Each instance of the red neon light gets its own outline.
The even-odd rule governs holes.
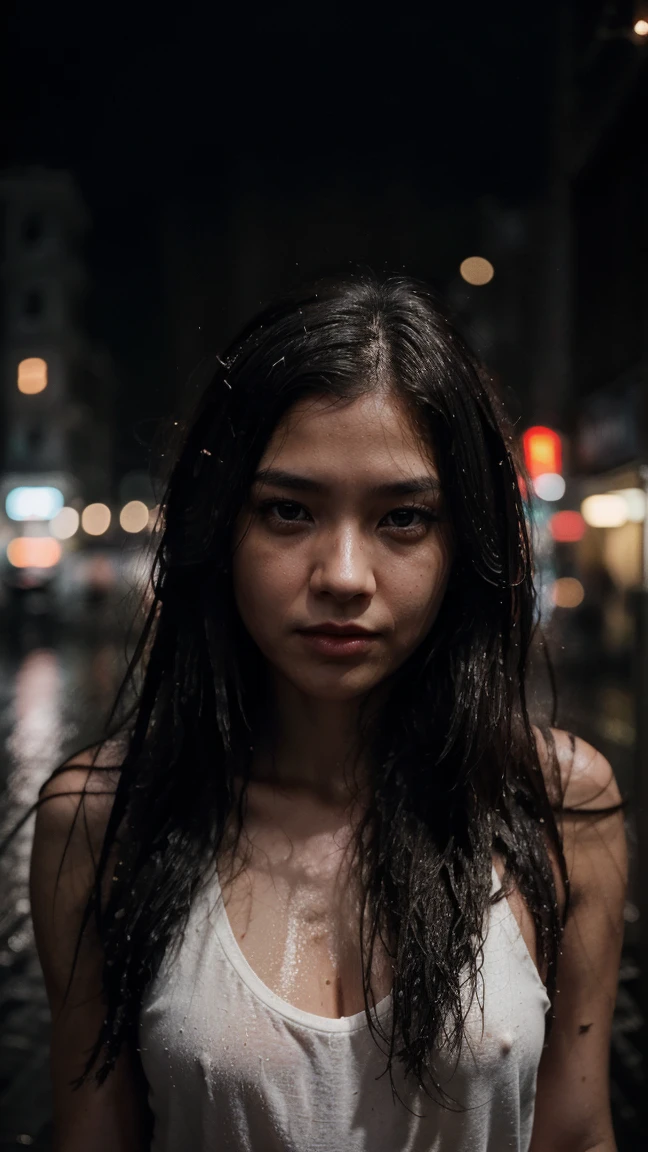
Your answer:
[[[582,539],[585,534],[587,526],[583,517],[578,511],[561,510],[553,515],[548,523],[551,535],[556,542],[576,542]]]
[[[547,473],[562,473],[562,446],[559,434],[550,428],[542,426],[535,426],[528,429],[523,435],[523,445],[526,468],[530,477],[534,480],[540,475]]]

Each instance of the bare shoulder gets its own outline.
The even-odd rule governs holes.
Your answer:
[[[624,926],[624,910],[627,882],[627,853],[621,793],[610,762],[589,743],[567,732],[551,728],[546,739],[536,730],[540,760],[556,815],[569,881],[569,904],[558,958],[552,1032],[542,1056],[538,1077],[535,1118],[531,1149],[614,1147],[609,1102],[609,1047]],[[556,774],[559,778],[559,803],[555,803]]]
[[[125,1045],[113,1071],[99,1090],[91,1078],[78,1091],[70,1086],[84,1071],[87,1058],[97,1040],[105,1014],[103,975],[104,953],[93,915],[88,917],[89,899],[96,881],[97,866],[117,788],[120,761],[103,747],[89,749],[66,762],[46,783],[40,794],[30,868],[30,892],[34,932],[52,1015],[51,1044],[51,1074],[56,1147],[74,1150],[91,1148],[97,1152],[131,1152],[149,1146],[146,1095],[139,1059],[131,1045]],[[103,898],[110,892],[118,843],[111,846],[102,880]]]
[[[80,756],[74,757],[46,781],[40,793],[30,861],[30,891],[32,918],[37,945],[52,1005],[59,1004],[65,984],[65,973],[69,971],[75,941],[81,929],[87,904],[96,881],[97,868],[116,791],[116,775],[107,765],[99,766],[91,748]],[[103,892],[108,895],[111,867],[106,871]]]
[[[46,781],[39,795],[35,834],[35,842],[45,839],[57,841],[64,834],[74,837],[75,827],[80,821],[93,845],[102,840],[112,807],[119,777],[119,769],[115,763],[106,763],[105,756],[93,757],[94,749],[89,749],[71,758]]]
[[[587,907],[604,902],[615,921],[622,913],[627,882],[627,850],[623,799],[612,766],[604,755],[586,741],[568,732],[558,729],[549,729],[548,739],[536,728],[539,756],[548,792],[556,814],[570,886],[570,904],[573,914],[578,906]],[[561,906],[564,898],[563,886],[554,852],[550,850]]]
[[[546,737],[539,728],[534,727],[540,761],[551,800],[557,799],[556,790],[555,768],[559,771],[560,785],[560,808],[582,810],[591,809],[600,811],[622,803],[622,796],[612,767],[604,755],[585,740],[562,729],[549,728],[549,737],[554,749],[549,747]]]
[[[104,840],[115,797],[119,775],[116,759],[103,748],[91,748],[73,757],[45,782],[39,796],[31,859],[32,913],[37,922],[45,906],[53,897],[55,888],[67,894],[75,905],[88,895],[95,877],[95,869]]]

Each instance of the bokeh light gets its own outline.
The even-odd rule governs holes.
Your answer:
[[[26,537],[12,538],[7,547],[7,558],[12,566],[16,568],[25,568],[29,567],[42,568],[49,568],[55,566],[61,558],[61,547],[58,541],[50,537]]]
[[[137,533],[142,531],[147,527],[149,519],[149,510],[146,504],[138,500],[133,500],[125,504],[120,513],[119,519],[121,527],[127,532],[132,533]]]
[[[644,19],[640,19],[635,22],[634,26],[634,30],[635,34],[641,37],[645,37],[648,36],[648,21]]]
[[[583,586],[579,580],[571,577],[563,577],[558,579],[554,582],[551,590],[552,600],[556,607],[565,608],[574,608],[579,606],[583,601],[585,595]]]
[[[549,472],[537,476],[533,483],[534,489],[537,496],[546,501],[553,502],[560,500],[564,495],[566,486],[564,478],[558,473]]]
[[[46,361],[41,358],[32,357],[24,359],[18,365],[17,385],[20,392],[29,395],[39,393],[45,389],[48,382]]]
[[[527,471],[531,479],[535,479],[541,475],[549,473],[557,473],[562,474],[562,446],[560,436],[556,431],[545,426],[537,425],[527,428],[522,437],[524,458]]]
[[[50,522],[50,532],[52,536],[60,540],[68,539],[75,535],[79,528],[80,518],[78,511],[71,507],[65,506],[60,511]]]
[[[39,520],[50,520],[63,508],[64,496],[58,488],[51,486],[19,486],[10,490],[6,497],[5,506],[8,518],[18,521],[34,519]]]
[[[646,516],[646,497],[644,491],[640,488],[628,488],[614,491],[609,494],[621,497],[625,501],[627,512],[627,519],[634,523],[642,523]]]
[[[482,286],[490,282],[494,276],[494,267],[487,259],[477,256],[473,256],[463,260],[460,266],[460,273],[463,279],[468,283],[475,286]]]
[[[587,526],[583,517],[579,511],[562,510],[553,514],[549,523],[549,527],[552,538],[557,542],[564,543],[581,541],[586,531]]]
[[[581,504],[581,512],[586,523],[591,526],[601,528],[618,527],[626,523],[628,516],[628,509],[624,498],[617,494],[608,493],[604,494],[597,494],[586,497]]]
[[[84,531],[89,535],[98,536],[106,532],[110,525],[111,519],[110,509],[105,504],[99,503],[94,503],[86,506],[82,513],[81,520],[81,524]]]

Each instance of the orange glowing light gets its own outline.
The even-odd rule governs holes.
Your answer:
[[[47,568],[54,567],[59,561],[61,557],[61,544],[52,537],[16,537],[10,541],[7,547],[7,557],[11,565],[16,568]]]
[[[525,462],[528,473],[532,480],[546,473],[560,474],[562,470],[562,448],[559,434],[550,428],[542,426],[532,426],[523,435],[523,445]]]
[[[476,286],[482,286],[488,283],[493,279],[494,273],[494,268],[490,261],[482,257],[474,256],[463,260],[460,266],[460,274],[465,281],[470,284]]]
[[[556,607],[565,608],[577,608],[583,601],[585,593],[581,582],[574,578],[568,577],[564,577],[556,580],[553,585],[551,592],[553,601]]]
[[[119,519],[121,527],[127,532],[132,533],[137,533],[142,531],[147,527],[150,513],[146,504],[138,500],[134,500],[127,503],[122,509],[120,513]]]
[[[587,527],[586,523],[580,512],[576,511],[562,510],[554,514],[549,522],[549,527],[551,535],[556,542],[579,542],[585,534]]]
[[[86,506],[83,510],[81,517],[81,524],[84,531],[89,535],[97,536],[101,535],[107,531],[110,525],[111,519],[111,513],[109,508],[103,503],[93,503]]]
[[[47,365],[45,360],[35,357],[31,357],[22,360],[18,366],[17,387],[20,392],[27,395],[36,394],[44,390],[48,384]]]

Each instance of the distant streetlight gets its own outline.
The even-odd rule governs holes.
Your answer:
[[[50,534],[54,537],[60,540],[68,539],[75,535],[79,527],[80,517],[78,511],[72,507],[64,506],[50,522]]]
[[[142,531],[147,527],[149,519],[149,510],[146,504],[141,501],[134,500],[127,503],[122,509],[120,513],[120,525],[126,532],[133,533],[138,533]]]
[[[22,360],[18,365],[17,386],[19,391],[24,394],[37,394],[45,389],[48,381],[47,374],[47,362],[41,358],[31,357]]]
[[[81,520],[82,529],[89,535],[98,536],[106,532],[110,525],[111,515],[109,508],[105,505],[101,503],[95,503],[86,506],[82,513]]]
[[[463,279],[470,284],[476,286],[482,286],[488,283],[493,279],[494,273],[494,267],[487,259],[477,256],[473,256],[462,261],[459,271]]]
[[[648,20],[642,19],[638,19],[634,25],[634,29],[635,34],[641,37],[648,36]]]
[[[583,585],[577,579],[569,577],[564,577],[556,580],[551,589],[551,593],[553,601],[556,607],[567,608],[574,608],[579,606],[583,601],[585,595]]]

